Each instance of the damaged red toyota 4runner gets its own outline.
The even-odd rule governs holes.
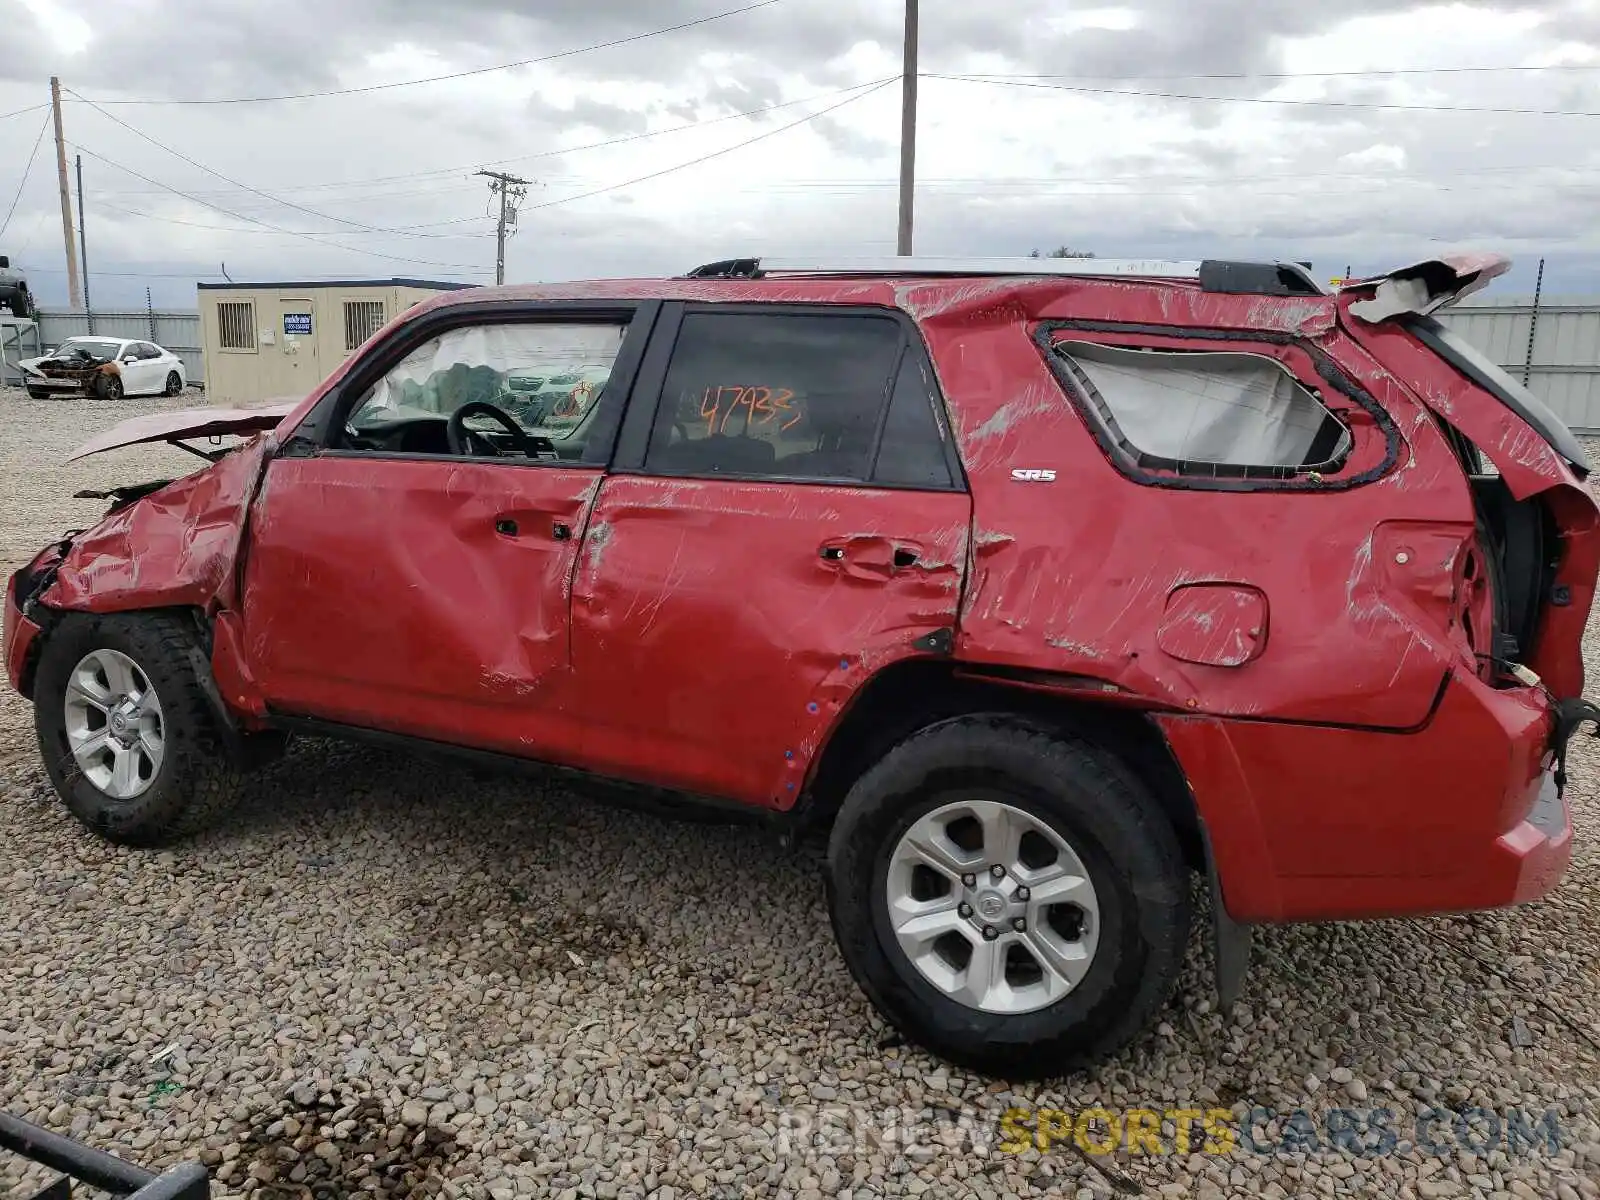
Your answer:
[[[1554,888],[1571,854],[1563,768],[1568,737],[1599,711],[1583,700],[1580,642],[1600,566],[1600,532],[1583,449],[1543,404],[1430,315],[1505,270],[1503,258],[1428,261],[1329,293],[1297,266],[1219,262],[889,260],[829,265],[731,259],[678,279],[459,290],[407,311],[293,409],[158,414],[124,424],[79,451],[168,439],[216,458],[189,477],[120,489],[101,523],[49,546],[10,580],[4,621],[9,679],[31,701],[48,776],[71,811],[105,838],[151,846],[212,820],[245,771],[299,731],[447,748],[481,760],[552,764],[829,827],[827,894],[843,960],[886,1019],[938,1055],[1012,1078],[1063,1072],[1102,1057],[1148,1026],[1173,989],[1190,938],[1192,875],[1211,889],[1219,991],[1238,991],[1253,924],[1486,908],[1533,900]],[[254,435],[223,454],[184,441],[218,432]]]

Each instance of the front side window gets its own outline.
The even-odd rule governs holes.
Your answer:
[[[613,413],[620,398],[608,395],[607,385],[627,331],[625,323],[605,322],[482,324],[449,330],[417,346],[361,396],[346,421],[344,449],[587,462],[608,452],[611,424],[601,420],[602,410]]]
[[[1198,475],[1289,475],[1301,471],[1335,468],[1348,455],[1352,444],[1350,432],[1318,399],[1274,358],[1255,353],[1147,350],[1068,341],[1055,343],[1053,351],[1109,433],[1140,466]]]
[[[684,317],[666,377],[645,463],[646,471],[670,474],[868,480],[880,425],[900,360],[905,337],[896,321],[883,317],[789,313],[692,313]]]

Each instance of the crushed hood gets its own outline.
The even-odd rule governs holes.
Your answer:
[[[281,402],[250,408],[220,408],[192,409],[157,413],[126,420],[80,445],[65,461],[71,462],[98,453],[130,445],[195,437],[208,437],[232,434],[241,435],[273,429],[293,410],[296,402]]]

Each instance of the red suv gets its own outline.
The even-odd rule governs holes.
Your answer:
[[[547,763],[762,811],[775,822],[829,824],[828,897],[843,958],[874,1004],[909,1036],[950,1059],[1012,1077],[1056,1073],[1105,1055],[1150,1022],[1173,988],[1190,934],[1192,872],[1212,888],[1220,990],[1237,990],[1252,924],[1480,908],[1538,899],[1555,886],[1571,854],[1562,765],[1568,737],[1587,717],[1579,643],[1600,567],[1600,535],[1583,450],[1548,408],[1429,315],[1506,268],[1487,258],[1427,262],[1327,293],[1299,266],[1218,262],[892,260],[825,266],[733,259],[678,279],[459,290],[405,312],[293,409],[163,414],[131,421],[79,451],[166,438],[215,460],[191,476],[118,490],[104,520],[45,549],[8,585],[4,643],[11,682],[33,701],[44,764],[69,809],[106,838],[148,846],[210,819],[243,770],[299,731],[425,744],[504,764]],[[223,432],[259,434],[223,453],[184,440]]]

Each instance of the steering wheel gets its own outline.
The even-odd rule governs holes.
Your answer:
[[[481,415],[491,418],[513,436],[524,457],[534,458],[539,448],[538,441],[524,430],[513,417],[493,404],[483,401],[472,401],[457,408],[447,421],[446,436],[451,454],[459,456],[501,456],[498,448],[490,439],[466,428],[465,421],[468,417]]]

